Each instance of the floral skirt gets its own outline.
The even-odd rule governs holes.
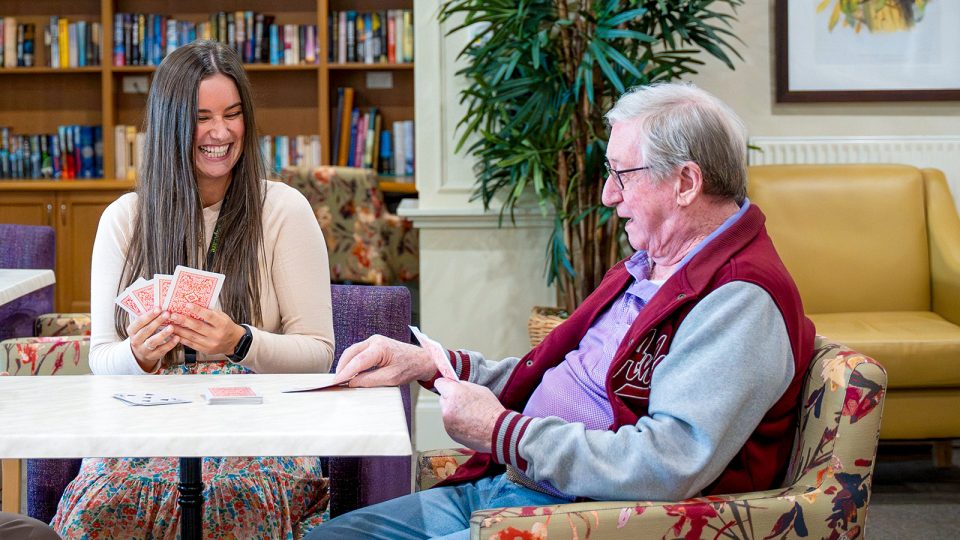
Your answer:
[[[320,524],[329,499],[328,484],[321,472],[319,457],[268,457],[246,458],[202,458],[202,473],[204,485],[203,539],[298,539]],[[179,532],[180,509],[177,504],[179,473],[179,458],[89,458],[84,460],[78,475],[67,487],[51,524],[62,537],[70,539],[177,539]],[[187,366],[181,365],[164,370],[164,374],[194,374],[244,373],[249,372],[238,365],[216,362]]]

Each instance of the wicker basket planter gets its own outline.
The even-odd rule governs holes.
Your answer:
[[[528,322],[528,330],[531,346],[536,347],[553,329],[564,321],[569,315],[566,311],[559,308],[536,306],[532,310]]]

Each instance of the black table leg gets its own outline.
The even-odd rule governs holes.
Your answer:
[[[182,512],[180,521],[181,535],[181,540],[202,540],[203,488],[201,458],[190,457],[188,458],[180,458],[180,464],[179,471],[180,477],[178,502]]]

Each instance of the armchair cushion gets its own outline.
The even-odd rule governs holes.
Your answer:
[[[872,482],[872,476],[887,376],[881,366],[867,357],[818,336],[801,400],[798,435],[784,487],[780,489],[740,494],[694,498],[678,502],[628,501],[589,502],[537,507],[500,508],[474,512],[471,518],[471,537],[485,539],[597,538],[616,539],[675,537],[694,538],[722,536],[725,530],[740,538],[855,538],[863,535]],[[456,460],[458,452],[446,455],[440,452],[422,454],[419,461],[423,485],[432,477],[446,474],[450,459]]]
[[[949,322],[936,313],[925,311],[899,311],[895,312],[867,312],[818,314],[811,317],[821,335],[844,336],[844,344],[871,356],[883,358],[883,364],[889,375],[891,389],[898,388],[960,387],[960,327]]]

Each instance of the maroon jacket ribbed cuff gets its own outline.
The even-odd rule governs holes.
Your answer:
[[[494,461],[501,464],[513,466],[521,471],[526,472],[528,462],[520,455],[519,447],[526,430],[533,418],[521,414],[514,411],[506,410],[498,417],[491,438],[491,453]]]

